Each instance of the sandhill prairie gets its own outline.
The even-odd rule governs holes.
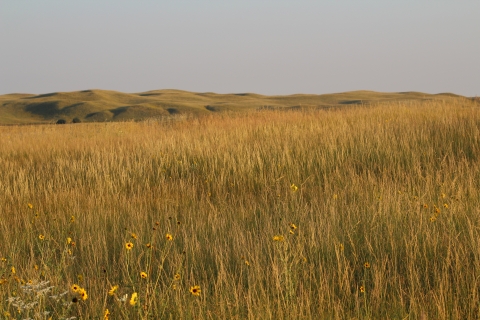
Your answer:
[[[479,319],[480,313],[480,111],[478,102],[448,95],[349,93],[343,95],[268,97],[253,95],[219,95],[161,91],[133,95],[99,91],[42,96],[2,96],[2,108],[20,108],[9,121],[23,123],[22,116],[43,123],[53,122],[57,117],[82,117],[84,123],[73,125],[0,126],[0,313],[7,319]],[[168,116],[141,121],[87,123],[87,114],[99,112],[116,120],[113,110],[135,104]],[[205,116],[183,117],[169,114],[165,107],[180,110],[201,110]],[[205,105],[215,108],[245,108],[244,112],[218,112],[206,110]],[[286,108],[299,105],[334,106],[330,108]]]

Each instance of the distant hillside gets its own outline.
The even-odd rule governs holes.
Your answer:
[[[312,108],[325,108],[382,101],[426,100],[439,99],[455,99],[464,97],[448,93],[434,95],[417,92],[383,93],[368,91],[356,91],[341,93],[317,95],[301,94],[282,96],[267,96],[249,93],[231,94],[197,93],[178,90],[158,90],[132,94],[113,91],[99,90],[86,90],[73,92],[60,92],[37,95],[29,94],[14,94],[0,95],[0,125],[17,124],[54,123],[60,119],[64,119],[68,123],[76,119],[82,122],[124,121],[133,120],[140,120],[155,117],[162,117],[179,114],[206,114],[212,112],[271,109]]]

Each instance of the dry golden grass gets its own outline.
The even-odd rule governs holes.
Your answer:
[[[332,110],[217,114],[199,118],[176,118],[167,121],[129,122],[123,123],[0,127],[0,311],[7,318],[99,319],[105,317],[113,319],[368,319],[479,319],[480,282],[480,109],[473,102],[460,99],[450,101],[383,103],[367,107],[355,106]]]

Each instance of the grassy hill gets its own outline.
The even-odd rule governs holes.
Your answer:
[[[38,95],[28,94],[14,94],[0,95],[0,125],[17,124],[52,123],[60,119],[64,119],[70,123],[75,117],[84,122],[126,121],[181,114],[192,114],[196,115],[227,111],[240,111],[260,109],[322,108],[336,107],[344,105],[389,101],[452,99],[465,98],[460,96],[448,93],[434,95],[417,92],[383,93],[368,91],[356,91],[341,93],[317,95],[301,94],[282,96],[270,96],[248,93],[233,94],[199,93],[177,90],[157,90],[138,93],[126,93],[103,90],[86,90],[71,92],[58,92]]]

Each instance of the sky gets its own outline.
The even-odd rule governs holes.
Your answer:
[[[450,92],[467,96],[480,96],[480,0],[212,0],[86,0],[76,1],[54,0],[0,0],[0,93],[43,93],[92,89],[114,90],[133,93],[161,89],[177,89],[197,92],[278,94],[282,95],[298,93],[320,94],[358,90],[369,90],[385,92],[419,91],[429,93]]]

